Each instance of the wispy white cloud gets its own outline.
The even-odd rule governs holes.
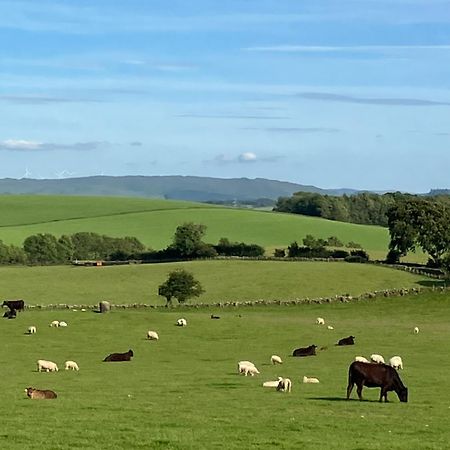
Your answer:
[[[283,157],[280,155],[269,155],[259,156],[256,152],[250,151],[246,151],[248,152],[243,152],[237,155],[227,155],[222,153],[215,156],[212,160],[207,160],[203,162],[210,164],[224,165],[233,164],[247,164],[264,163],[268,163],[275,162]]]
[[[54,143],[17,139],[9,139],[0,141],[0,151],[29,152],[51,151],[64,150],[87,151],[94,150],[109,145],[109,143],[105,141],[78,142],[70,144],[62,143]]]

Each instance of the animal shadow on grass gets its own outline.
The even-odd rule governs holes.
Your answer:
[[[443,280],[437,281],[439,280],[422,280],[417,283],[417,284],[427,287],[442,287],[446,285],[445,281]]]
[[[348,400],[344,397],[308,397],[309,400],[321,401],[344,402],[351,402],[356,401],[360,402],[360,400],[358,399],[350,399]],[[361,402],[374,402],[371,400],[363,399]]]

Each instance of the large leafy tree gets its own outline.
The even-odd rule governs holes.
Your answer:
[[[58,243],[56,237],[50,234],[38,234],[27,237],[24,242],[23,247],[24,250],[27,255],[29,261],[33,263],[44,264],[59,262]]]
[[[187,222],[177,227],[173,238],[173,242],[169,249],[175,250],[178,255],[184,258],[199,257],[208,257],[215,256],[216,252],[212,246],[203,242],[202,239],[206,231],[206,226],[202,224],[196,224],[191,222]]]
[[[194,278],[193,274],[183,269],[178,269],[169,273],[167,280],[159,286],[158,295],[165,297],[168,305],[172,303],[172,298],[176,298],[179,303],[183,303],[190,298],[200,296],[204,291],[199,281]]]

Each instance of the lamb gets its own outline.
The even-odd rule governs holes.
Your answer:
[[[403,371],[403,366],[402,359],[400,356],[393,356],[389,361],[389,365],[395,369],[402,369]]]
[[[376,354],[372,354],[370,357],[370,358],[373,363],[384,364],[385,364],[385,362],[384,358],[380,355]]]
[[[324,319],[321,317],[317,317],[316,322],[317,325],[324,325],[325,323]]]
[[[370,361],[365,358],[366,357],[360,356],[356,356],[354,359],[354,361],[364,362],[365,363],[369,363]]]
[[[50,327],[59,327],[59,321],[55,320],[51,322]]]
[[[278,364],[282,364],[282,358],[277,355],[272,355],[271,358],[271,362],[273,365]]]
[[[64,321],[60,321],[59,323],[59,327],[66,327],[69,325]]]
[[[419,327],[415,326],[413,330],[414,334],[418,334],[419,332]]]
[[[288,378],[286,378],[278,377],[278,380],[277,391],[287,392],[291,392],[291,387],[292,383],[290,379]]]
[[[155,331],[150,331],[150,329],[147,333],[147,338],[150,340],[159,340],[159,337],[157,332]]]
[[[29,326],[28,329],[28,334],[35,334],[36,332],[36,327],[34,326]]]
[[[321,382],[317,379],[318,378],[312,377],[303,376],[303,383],[316,384]]]
[[[78,364],[74,361],[66,361],[65,364],[65,370],[69,370],[69,369],[78,371],[79,369],[79,368]]]
[[[182,318],[181,318],[177,320],[177,326],[181,326],[183,327],[187,326],[187,322],[186,319]]]
[[[45,360],[38,360],[37,363],[37,371],[39,372],[43,371],[50,372],[56,371],[57,372],[59,370],[57,365],[54,362]]]

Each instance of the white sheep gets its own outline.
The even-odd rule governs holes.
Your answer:
[[[320,383],[319,379],[314,377],[311,377],[303,376],[303,383],[315,384]]]
[[[317,325],[324,325],[325,323],[324,319],[321,317],[317,317],[316,322]]]
[[[419,327],[415,326],[413,330],[414,334],[418,334],[419,332]]]
[[[373,363],[384,364],[385,364],[385,360],[384,360],[383,356],[382,356],[378,354],[372,354],[370,357],[370,358]]]
[[[280,356],[276,355],[272,355],[271,358],[271,362],[273,365],[278,364],[282,364],[282,360]]]
[[[291,388],[292,384],[291,380],[288,378],[286,378],[278,377],[278,380],[277,391],[287,392],[291,392]]]
[[[69,325],[64,321],[60,321],[59,323],[59,327],[66,327]]]
[[[367,363],[371,362],[366,358],[362,356],[357,356],[354,358],[354,362],[355,361]]]
[[[279,381],[277,380],[275,381],[269,381],[263,382],[263,387],[278,387]]]
[[[51,372],[55,371],[57,372],[59,370],[57,365],[53,362],[45,360],[38,360],[37,363],[37,369],[40,373],[42,371]]]
[[[50,327],[59,327],[60,324],[59,321],[55,320],[50,323]]]
[[[150,331],[150,329],[147,333],[147,338],[150,340],[159,340],[159,337],[157,332],[155,331]]]
[[[183,327],[187,326],[187,321],[185,320],[187,319],[181,318],[177,320],[177,326],[183,326]]]
[[[36,333],[36,327],[34,326],[29,326],[28,329],[28,334],[32,334]]]
[[[330,325],[328,325],[327,328],[329,330],[334,330],[334,327]]]
[[[78,364],[74,361],[66,361],[65,364],[65,370],[69,370],[69,369],[78,371],[79,369],[79,368]]]
[[[399,369],[403,369],[403,367],[402,358],[399,356],[393,356],[389,361],[389,365],[394,368],[398,370]]]
[[[252,362],[248,361],[239,361],[238,364],[238,373],[244,373],[246,377],[247,376],[249,372],[251,376],[253,376],[260,373],[256,367]]]

